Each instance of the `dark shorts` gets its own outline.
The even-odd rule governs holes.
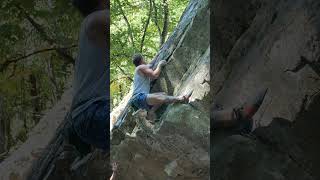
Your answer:
[[[109,112],[109,101],[97,101],[91,105],[85,110],[80,114],[73,119],[73,128],[76,133],[84,142],[94,146],[94,147],[108,151],[110,147],[110,141],[109,136],[110,138],[109,125],[109,121],[110,117]]]
[[[152,106],[150,105],[148,105],[147,100],[147,94],[145,93],[140,93],[136,95],[135,95],[131,101],[132,105],[133,105],[137,108],[140,109],[144,109],[148,110],[152,108]]]

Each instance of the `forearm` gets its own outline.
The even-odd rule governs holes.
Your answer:
[[[155,78],[158,78],[161,72],[162,67],[161,67],[159,64],[155,70],[154,69],[154,74],[153,74]]]
[[[139,70],[147,76],[153,79],[157,79],[159,76],[163,67],[166,63],[163,59],[162,61],[160,61],[157,65],[156,69],[153,70],[150,65],[144,65],[139,68]]]

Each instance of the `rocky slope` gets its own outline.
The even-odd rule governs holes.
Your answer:
[[[211,142],[212,148],[211,155],[212,177],[216,180],[248,179],[263,180],[315,180],[320,178],[319,169],[320,165],[319,156],[320,147],[318,143],[320,137],[319,128],[320,91],[320,50],[319,46],[320,24],[320,1],[314,0],[216,0],[213,6],[213,29],[212,33],[214,53],[211,54],[212,63],[211,76],[211,90],[214,103],[221,104],[225,107],[233,107],[240,104],[262,87],[269,87],[267,96],[262,106],[254,118],[255,122],[255,129],[252,134],[247,136],[233,135],[228,135],[216,132],[211,133]]]
[[[119,162],[120,179],[136,180],[151,179],[158,180],[171,179],[209,179],[209,142],[210,126],[209,109],[210,105],[209,98],[210,89],[209,84],[210,76],[209,72],[210,60],[209,29],[210,12],[207,0],[191,0],[174,32],[158,53],[156,57],[157,62],[163,59],[167,59],[168,63],[161,75],[154,85],[152,91],[157,92],[163,91],[171,95],[180,95],[194,90],[192,95],[190,104],[176,104],[163,107],[157,114],[160,121],[153,125],[147,122],[141,112],[135,115],[129,112],[125,119],[125,123],[120,128],[127,134],[120,136],[116,135],[117,131],[113,130],[112,139],[111,161]]]
[[[171,95],[179,95],[194,90],[190,104],[175,104],[164,107],[158,112],[159,122],[154,125],[149,124],[140,114],[134,115],[129,112],[121,129],[126,133],[125,137],[112,134],[112,141],[111,160],[119,162],[120,179],[140,180],[147,179],[209,179],[209,144],[210,124],[209,111],[210,103],[209,72],[210,56],[209,33],[209,11],[208,0],[191,0],[174,32],[155,57],[158,61],[165,59],[169,62],[161,74],[161,78],[156,81],[153,87],[154,92],[164,91]],[[2,162],[0,167],[1,179],[20,180],[25,179],[40,180],[72,179],[83,180],[87,179],[104,180],[110,176],[109,154],[103,154],[97,150],[80,159],[74,149],[63,145],[64,139],[63,132],[68,126],[66,115],[70,102],[70,91],[64,97],[64,98],[39,124],[39,128],[35,130],[34,138],[30,137],[27,142],[7,159]],[[127,108],[119,107],[116,112],[112,112],[112,122]],[[124,99],[124,105],[128,101],[128,97]],[[40,144],[35,138],[41,139]],[[66,153],[72,153],[68,157]],[[55,123],[53,125],[47,123]]]
[[[21,180],[25,179],[30,172],[32,167],[32,164],[36,162],[43,153],[51,139],[54,137],[56,130],[63,121],[65,116],[69,109],[71,104],[72,96],[72,92],[70,88],[62,95],[62,100],[58,103],[50,110],[46,114],[41,120],[37,126],[29,133],[27,141],[22,144],[21,145],[11,149],[7,158],[3,160],[0,164],[0,180]]]

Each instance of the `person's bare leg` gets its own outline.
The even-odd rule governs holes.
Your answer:
[[[155,119],[155,111],[162,105],[166,103],[166,104],[170,104],[180,102],[182,103],[189,99],[192,93],[190,93],[184,96],[169,96],[165,94],[167,93],[161,92],[157,93],[155,93],[149,94],[147,96],[147,101],[148,105],[149,105],[153,106],[151,110],[148,111],[149,115],[147,117],[148,120]]]
[[[177,102],[181,99],[180,98],[172,96],[165,95],[167,94],[163,92],[160,92],[156,93],[148,94],[147,99],[148,106],[149,105],[153,106],[148,112],[147,119],[151,121],[154,121],[156,117],[155,111],[162,105],[166,103],[172,103]]]
[[[157,93],[153,93],[151,94],[162,95],[167,95],[167,93],[165,92],[155,92]]]
[[[231,127],[235,125],[236,123],[236,115],[233,109],[226,109],[228,110],[212,111],[211,117],[213,124],[214,128],[222,128]]]
[[[147,97],[147,103],[152,106],[156,105],[160,105],[160,106],[165,103],[172,104],[170,103],[182,102],[184,100],[183,96],[175,97],[177,96],[170,96],[158,93],[151,93],[153,94],[148,94]]]
[[[214,128],[225,128],[235,126],[240,119],[246,121],[252,121],[252,118],[258,110],[262,103],[264,99],[268,89],[263,89],[257,93],[257,95],[250,98],[247,101],[242,107],[238,108],[222,110],[217,111],[213,110],[211,112],[211,119],[213,123]]]
[[[155,122],[156,118],[156,113],[155,113],[157,109],[160,109],[158,108],[162,105],[158,104],[159,105],[153,105],[151,109],[149,111],[148,109],[147,118],[146,116],[147,120]]]
[[[155,111],[156,113],[156,111],[161,105],[165,103],[164,99],[166,99],[163,97],[167,96],[165,92],[158,92],[156,93],[148,94],[147,99],[147,103],[153,107],[148,111],[147,119],[152,121],[155,120],[156,116]]]

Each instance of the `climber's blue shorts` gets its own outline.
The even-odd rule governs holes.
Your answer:
[[[148,105],[147,100],[147,94],[145,93],[139,93],[135,95],[134,94],[132,101],[131,99],[132,106],[133,104],[136,108],[140,109],[144,109],[148,110],[152,108],[152,106],[150,105]]]
[[[105,151],[108,151],[110,147],[110,140],[109,121],[110,117],[109,112],[109,101],[105,100],[103,101],[98,101],[92,104],[85,110],[73,119],[73,126],[76,133],[84,142],[94,146]]]

